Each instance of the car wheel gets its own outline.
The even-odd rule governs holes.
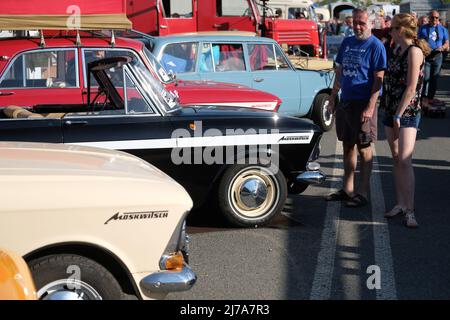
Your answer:
[[[227,220],[234,226],[245,227],[252,227],[266,224],[275,216],[280,213],[283,208],[287,195],[287,186],[285,178],[283,174],[279,169],[277,173],[266,167],[258,165],[235,165],[227,170],[224,174],[220,182],[218,190],[218,199],[219,209]]]
[[[98,263],[82,256],[65,254],[59,254],[42,257],[29,262],[30,269],[32,273],[36,288],[38,298],[42,300],[119,300],[124,298],[125,296],[120,285],[111,273]]]
[[[329,95],[325,93],[321,93],[316,96],[314,102],[311,117],[314,122],[320,126],[323,131],[328,131],[332,129],[335,119],[334,115],[328,112],[327,108],[328,104]]]

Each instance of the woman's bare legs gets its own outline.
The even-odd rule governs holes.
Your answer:
[[[399,135],[399,172],[398,176],[400,180],[401,186],[400,192],[401,192],[406,204],[406,225],[409,227],[417,227],[418,224],[415,218],[414,211],[415,182],[415,178],[412,163],[412,156],[415,144],[417,132],[417,128],[401,128]]]
[[[406,209],[407,206],[406,201],[403,197],[403,193],[401,191],[401,187],[400,182],[401,180],[399,174],[399,137],[394,133],[394,129],[387,126],[385,126],[385,132],[386,136],[391,152],[393,160],[393,173],[395,190],[396,194],[396,198],[397,202],[394,208],[399,208]]]

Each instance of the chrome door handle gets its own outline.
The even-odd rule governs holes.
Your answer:
[[[67,126],[83,126],[88,124],[88,121],[72,121],[68,120],[70,121],[65,121],[64,125],[65,124]]]
[[[160,28],[163,29],[167,29],[167,26],[165,25],[160,25]]]
[[[264,80],[264,78],[255,78],[254,81],[260,83],[258,82],[263,82]]]

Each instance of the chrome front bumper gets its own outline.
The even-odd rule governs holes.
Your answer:
[[[165,271],[156,272],[147,276],[141,280],[140,285],[143,292],[148,294],[155,293],[167,293],[179,291],[186,291],[192,288],[195,283],[197,279],[196,275],[188,265],[185,265],[182,270],[176,271]]]
[[[306,171],[296,177],[296,181],[300,183],[311,184],[321,184],[326,178],[326,176],[320,171]]]
[[[304,172],[300,174],[296,177],[296,181],[299,183],[306,184],[320,184],[325,181],[326,177],[326,175],[322,173],[319,169],[320,169],[320,165],[318,163],[314,162],[310,162],[307,166],[307,171]]]

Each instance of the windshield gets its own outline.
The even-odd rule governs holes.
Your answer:
[[[167,83],[174,81],[175,79],[172,74],[167,72],[164,67],[149,50],[145,47],[144,48],[144,53],[152,69],[162,82]]]
[[[137,83],[143,90],[142,94],[160,109],[166,112],[172,112],[175,110],[179,109],[178,98],[175,94],[166,90],[164,86],[161,82],[154,78],[150,72],[142,62],[136,59],[135,59],[127,65],[132,72],[138,83]]]

